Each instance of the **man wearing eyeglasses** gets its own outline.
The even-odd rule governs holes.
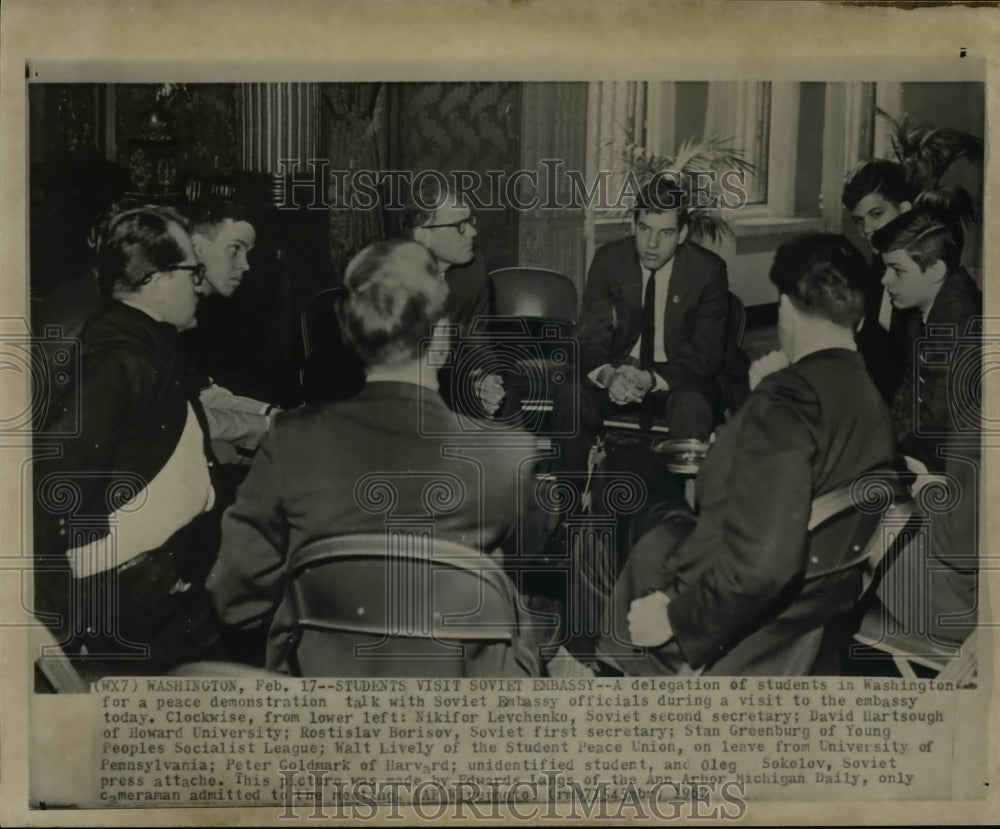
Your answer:
[[[220,656],[221,650],[210,601],[198,574],[206,551],[199,541],[202,521],[215,499],[203,429],[191,400],[178,333],[193,323],[206,268],[197,258],[184,220],[169,209],[142,208],[123,212],[110,223],[98,256],[98,282],[107,301],[104,309],[87,323],[82,333],[79,375],[39,429],[34,480],[36,496],[35,549],[36,561],[66,561],[68,573],[39,572],[40,608],[52,609],[64,619],[64,648],[99,659],[113,657],[124,672],[159,672],[183,661]]]
[[[458,340],[452,343],[453,354],[460,359],[461,366],[452,365],[441,369],[438,379],[441,393],[451,408],[466,414],[494,416],[506,396],[503,380],[499,374],[480,371],[472,367],[483,362],[481,349],[463,349],[462,343],[470,334],[474,321],[491,313],[488,286],[488,273],[485,261],[475,255],[476,220],[469,206],[449,190],[442,178],[428,176],[410,194],[403,219],[404,231],[430,251],[438,262],[440,278],[448,284],[449,291],[445,307],[447,321],[458,327]],[[465,388],[474,388],[475,396],[471,399],[462,394]],[[465,371],[477,371],[476,377],[469,376]]]

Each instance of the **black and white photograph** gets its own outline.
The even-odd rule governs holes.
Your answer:
[[[524,66],[497,44],[452,63],[431,36],[443,16],[469,22],[473,7],[524,28],[542,26],[559,5],[428,4],[428,17],[388,1],[362,10],[301,3],[300,24],[357,20],[355,51],[325,58],[316,34],[283,40],[283,62],[226,41],[227,63],[212,62],[198,33],[188,49],[134,53],[152,26],[183,32],[147,8],[107,25],[137,36],[121,54],[28,52],[5,64],[5,136],[24,148],[14,181],[19,209],[4,237],[3,380],[10,391],[0,431],[6,514],[4,577],[5,697],[23,701],[16,717],[26,770],[9,806],[31,826],[86,819],[274,824],[293,819],[431,822],[686,820],[813,822],[839,803],[870,809],[870,820],[986,820],[991,782],[992,655],[987,473],[992,441],[988,162],[989,83],[983,33],[902,59],[905,48],[842,63],[815,30],[816,58],[717,63],[691,43],[667,55]],[[365,59],[377,10],[413,20],[426,45]],[[787,17],[805,32],[805,5],[846,33],[854,12],[802,3],[755,3],[745,12],[748,26]],[[634,3],[604,21],[648,47],[654,5]],[[262,44],[282,16],[249,5]],[[937,29],[986,19],[950,8]],[[672,4],[702,18],[722,3]],[[882,8],[857,15],[886,23],[900,19]],[[733,36],[733,52],[761,50]],[[545,50],[526,39],[525,58]]]

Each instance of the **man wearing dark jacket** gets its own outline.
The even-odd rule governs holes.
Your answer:
[[[661,523],[642,537],[632,550],[607,612],[615,635],[598,646],[608,655],[629,643],[651,649],[646,653],[614,658],[631,673],[676,673],[685,665],[718,674],[809,674],[813,669],[826,623],[851,609],[860,591],[860,570],[823,574],[831,563],[807,556],[807,528],[812,499],[849,484],[865,471],[891,463],[894,451],[889,415],[856,350],[853,334],[864,308],[863,291],[869,268],[858,250],[840,235],[812,234],[786,244],[778,251],[770,275],[779,292],[779,341],[791,365],[764,378],[729,424],[720,429],[697,479],[698,519],[681,503],[666,511]]]
[[[566,420],[565,434],[573,416],[578,416],[578,436],[564,442],[564,467],[573,470],[582,469],[593,435],[605,417],[619,409],[639,409],[641,419],[663,421],[673,437],[707,440],[712,430],[716,381],[726,355],[728,304],[726,264],[719,256],[687,240],[688,218],[683,191],[667,178],[658,178],[642,192],[634,209],[633,236],[607,244],[597,251],[589,271],[576,335],[580,352],[580,388],[568,391],[558,402],[556,417]]]
[[[47,579],[44,566],[40,571],[39,590],[56,589],[45,598],[68,622],[73,645],[93,656],[123,659],[126,671],[157,672],[183,661],[220,653],[210,600],[198,576],[211,552],[198,544],[199,519],[212,507],[214,498],[203,428],[190,398],[177,333],[193,323],[204,272],[182,220],[174,213],[145,208],[123,212],[111,222],[97,262],[101,287],[108,300],[105,309],[87,323],[81,335],[81,374],[72,391],[58,403],[37,437],[35,550],[40,562],[67,561],[70,580]]]

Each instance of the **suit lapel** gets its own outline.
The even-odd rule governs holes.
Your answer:
[[[682,243],[678,248],[675,254],[670,279],[668,293],[664,311],[664,350],[669,355],[669,344],[671,339],[678,330],[682,321],[683,313],[686,308],[691,285],[688,273],[687,262],[688,258],[687,245]]]

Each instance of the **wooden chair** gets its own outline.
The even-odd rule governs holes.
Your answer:
[[[289,591],[295,622],[290,663],[298,676],[466,676],[468,671],[467,649],[512,641],[517,625],[516,595],[505,574],[493,560],[476,550],[442,540],[396,538],[382,534],[361,534],[326,538],[312,542],[294,554],[289,566]]]

